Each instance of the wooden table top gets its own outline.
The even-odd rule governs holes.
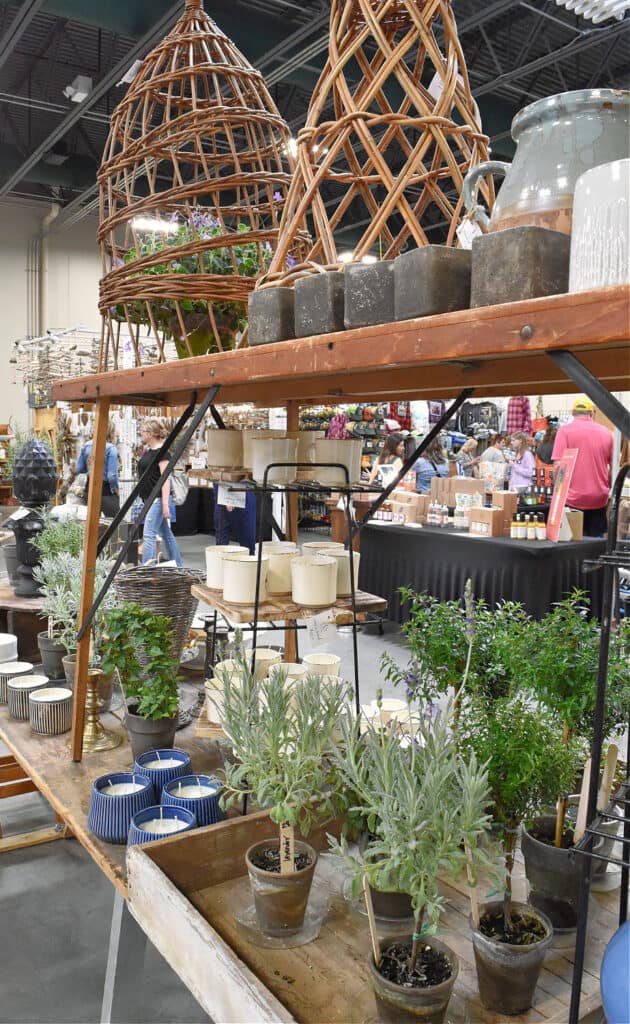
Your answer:
[[[9,582],[7,577],[0,577],[0,608],[22,611],[41,611],[44,602],[42,597],[22,597],[15,594],[12,587]]]
[[[43,737],[33,733],[28,722],[17,721],[9,716],[6,704],[0,707],[0,737],[42,794],[67,824],[76,838],[87,851],[98,866],[126,899],[127,893],[126,860],[126,846],[110,844],[97,839],[88,829],[87,822],[92,782],[98,777],[109,772],[132,770],[133,758],[126,731],[115,715],[109,714],[102,717],[105,728],[125,734],[123,742],[119,747],[103,753],[85,754],[82,762],[76,763],[71,760],[69,747],[70,733],[54,737]],[[220,765],[218,749],[214,742],[196,737],[193,724],[176,733],[175,746],[189,752],[195,773],[213,771]]]

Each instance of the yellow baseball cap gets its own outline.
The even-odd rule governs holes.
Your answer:
[[[572,408],[572,412],[593,412],[595,408],[594,404],[589,398],[583,397],[579,397],[574,402]]]

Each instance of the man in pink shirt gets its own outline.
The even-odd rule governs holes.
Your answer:
[[[607,525],[606,515],[610,489],[613,452],[613,440],[610,431],[593,421],[594,405],[587,397],[575,399],[572,410],[574,419],[558,429],[551,457],[554,462],[560,459],[566,449],[577,449],[578,453],[567,499],[567,506],[583,511],[583,532],[585,536],[598,537],[606,533]]]

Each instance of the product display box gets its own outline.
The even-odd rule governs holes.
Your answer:
[[[469,529],[470,535],[482,537],[501,536],[504,534],[504,510],[501,508],[494,507],[492,508],[471,508],[469,515],[469,519],[470,525]]]
[[[516,491],[507,491],[501,490],[492,493],[492,505],[503,509],[504,515],[503,532],[505,536],[509,536],[511,523],[517,511],[519,495]]]

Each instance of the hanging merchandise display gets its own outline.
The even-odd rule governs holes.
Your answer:
[[[100,221],[98,236],[103,262],[100,299],[103,327],[99,369],[120,367],[119,324],[127,325],[132,336],[136,366],[141,364],[140,337],[148,332],[156,346],[159,363],[167,359],[166,342],[172,338],[181,358],[234,348],[242,341],[246,323],[246,301],[257,276],[270,266],[293,165],[288,147],[290,134],[261,77],[203,10],[202,0],[186,0],[185,11],[171,32],[143,61],[126,95],[115,110],[99,173]],[[308,237],[297,222],[291,243],[282,247],[287,261],[300,260]]]
[[[406,248],[429,245],[431,225],[447,220],[447,245],[454,245],[462,211],[463,179],[469,169],[487,156],[487,139],[482,133],[478,111],[470,92],[467,70],[449,0],[402,0],[376,5],[370,0],[333,0],[331,9],[329,56],[313,95],[305,126],[298,134],[297,167],[284,213],[278,247],[265,280],[267,284],[283,284],[323,269],[339,270],[348,262],[361,262],[375,249],[382,260],[391,260]],[[308,213],[313,219],[316,237],[305,261],[289,270],[286,263],[297,242],[301,222]],[[363,229],[350,254],[339,253],[334,236],[357,224]],[[335,110],[334,119],[325,119],[330,108]],[[330,198],[334,198],[334,211],[329,218]]]

